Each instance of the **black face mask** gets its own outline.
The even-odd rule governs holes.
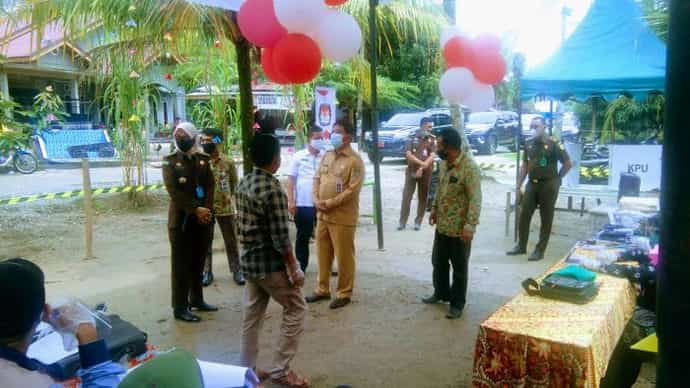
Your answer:
[[[211,155],[212,154],[215,152],[216,148],[216,144],[212,143],[204,143],[206,144],[202,144],[203,151],[207,154]]]
[[[446,160],[448,156],[447,152],[444,150],[438,150],[437,153],[438,157],[442,160]]]
[[[178,139],[177,141],[177,145],[181,152],[187,152],[191,150],[195,143],[196,142],[192,139],[184,138],[186,139]]]

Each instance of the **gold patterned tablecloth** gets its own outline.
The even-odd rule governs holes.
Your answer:
[[[597,388],[601,378],[605,375],[607,366],[615,346],[634,310],[636,297],[634,288],[628,280],[598,273],[597,280],[600,284],[599,294],[589,304],[579,305],[527,295],[524,291],[499,309],[481,324],[475,348],[473,374],[473,386],[480,388],[507,387],[574,387]],[[560,267],[562,263],[547,272]]]

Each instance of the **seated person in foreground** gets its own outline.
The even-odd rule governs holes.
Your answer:
[[[103,388],[116,387],[120,381],[119,376],[125,372],[119,364],[112,362],[104,340],[98,340],[95,323],[92,317],[78,308],[62,309],[58,313],[45,303],[44,274],[38,266],[27,260],[17,258],[0,262],[0,304],[0,380],[2,388],[59,388],[60,370],[29,358],[26,354],[39,323],[43,320],[52,325],[58,333],[76,336],[79,344],[79,353],[82,367],[77,374],[81,379],[83,388]]]

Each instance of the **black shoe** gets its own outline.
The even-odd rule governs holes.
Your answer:
[[[243,272],[237,272],[233,273],[233,279],[235,283],[239,286],[242,286],[246,284],[246,281],[242,273]]]
[[[337,298],[332,301],[330,305],[330,309],[336,309],[341,308],[351,303],[351,299],[346,297],[344,298]]]
[[[521,247],[518,245],[517,245],[511,250],[506,252],[506,255],[512,256],[515,255],[521,255],[526,254],[526,249]]]
[[[415,231],[419,231],[421,228],[421,224],[415,224],[414,229]]]
[[[440,304],[444,302],[444,300],[443,299],[438,297],[435,294],[428,297],[422,298],[422,302],[426,304]]]
[[[174,317],[175,319],[180,321],[192,323],[196,323],[201,321],[200,317],[194,314],[188,309],[175,309],[174,313]]]
[[[192,309],[204,312],[213,312],[218,311],[218,307],[208,304],[207,303],[202,301],[203,302],[193,304],[191,305],[191,309]]]
[[[202,285],[203,287],[207,287],[212,284],[214,280],[214,276],[212,272],[210,271],[203,273],[202,281]]]
[[[457,319],[461,317],[463,312],[463,310],[459,308],[451,306],[450,305],[448,313],[446,314],[446,318],[449,319]]]
[[[331,272],[331,276],[338,276],[338,271],[336,270],[332,270]]]
[[[528,260],[529,261],[538,261],[543,259],[544,258],[544,254],[540,250],[536,249],[529,255]]]
[[[399,225],[397,228],[397,231],[401,231],[405,229],[406,227],[406,225],[401,225],[403,224]]]
[[[314,295],[307,296],[305,299],[307,303],[313,303],[324,300],[330,300],[330,296],[328,295],[324,295],[312,294]]]

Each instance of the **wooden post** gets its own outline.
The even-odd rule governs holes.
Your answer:
[[[82,162],[83,184],[84,200],[85,228],[85,258],[90,259],[94,258],[93,249],[93,211],[92,194],[90,174],[89,163],[88,159],[84,158]]]
[[[510,228],[510,217],[512,210],[512,194],[509,190],[506,194],[506,200],[505,217],[506,215],[505,222],[505,236],[507,237],[509,236]]]

